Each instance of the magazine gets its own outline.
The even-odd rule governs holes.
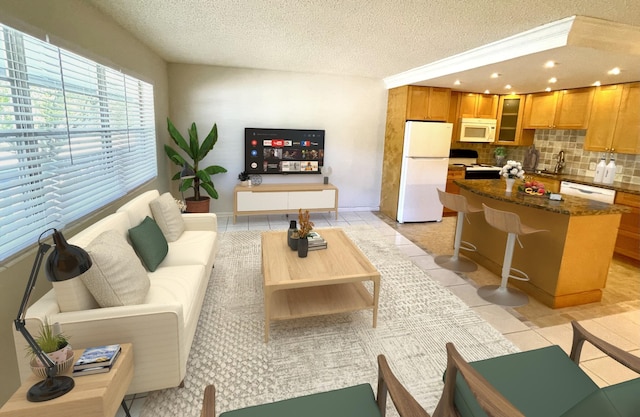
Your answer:
[[[74,363],[74,371],[90,368],[103,367],[110,367],[116,359],[121,349],[120,344],[113,344],[115,345],[110,345],[87,348],[79,359]]]

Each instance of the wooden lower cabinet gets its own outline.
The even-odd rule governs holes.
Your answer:
[[[459,187],[453,182],[456,180],[465,179],[465,167],[451,167],[448,171],[446,186],[446,192],[455,194],[459,194]],[[458,213],[445,207],[443,209],[443,216],[453,216]]]
[[[622,205],[629,206],[632,210],[631,212],[622,214],[615,246],[615,253],[617,253],[640,261],[640,195],[621,192],[616,193],[615,203]]]

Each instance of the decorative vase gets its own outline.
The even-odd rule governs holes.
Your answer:
[[[287,233],[287,239],[288,245],[291,249],[292,250],[297,250],[297,241],[298,239],[293,236],[297,231],[296,221],[295,220],[291,220],[290,222],[290,226]]]
[[[506,191],[507,193],[511,193],[516,180],[515,178],[506,178]]]
[[[209,211],[210,197],[203,197],[199,200],[195,200],[194,197],[189,197],[185,199],[187,209],[186,207],[186,212],[191,213],[208,213]]]
[[[297,246],[298,256],[302,258],[307,257],[308,251],[308,241],[307,237],[303,237],[305,238],[300,238],[299,237]]]

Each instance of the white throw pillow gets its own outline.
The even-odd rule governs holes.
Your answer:
[[[150,208],[153,215],[154,219],[162,231],[167,241],[172,242],[177,240],[181,236],[185,229],[183,218],[176,202],[171,194],[167,192],[163,194],[149,203]]]
[[[140,260],[133,249],[122,235],[114,231],[105,231],[93,240],[86,249],[92,259],[93,265],[88,271],[81,275],[82,280],[100,306],[107,307],[140,304],[145,298],[150,286],[150,282],[146,271]]]

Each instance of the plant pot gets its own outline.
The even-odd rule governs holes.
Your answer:
[[[46,354],[56,363],[57,374],[59,375],[67,371],[74,363],[74,353],[70,344],[57,351]],[[47,369],[36,356],[30,360],[30,366],[32,371],[35,375],[44,379],[47,377]]]
[[[241,181],[240,180],[240,185],[243,186],[247,187],[251,187],[252,184],[250,178],[249,180]]]
[[[305,236],[304,238],[299,238],[298,241],[297,247],[298,255],[301,259],[307,257],[308,251],[308,240]]]
[[[186,211],[188,213],[209,213],[210,201],[209,197],[203,197],[199,200],[195,200],[194,197],[189,197],[185,199],[187,208]]]

